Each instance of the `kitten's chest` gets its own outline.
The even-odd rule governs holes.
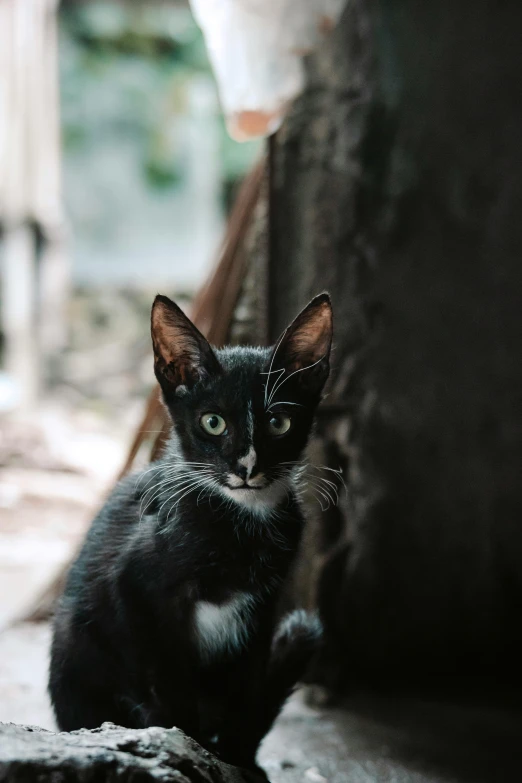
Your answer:
[[[257,558],[255,562],[243,563],[241,568],[233,569],[229,572],[225,569],[213,573],[208,583],[200,582],[200,598],[195,603],[192,620],[193,630],[201,660],[206,663],[223,656],[237,653],[244,649],[258,632],[270,621],[279,590],[282,576],[269,567],[263,566]],[[222,590],[227,584],[226,593]]]
[[[216,541],[211,540],[201,541],[198,548],[196,570],[199,587],[202,597],[238,594],[263,594],[270,591],[286,574],[292,555],[288,550],[280,551],[272,546],[240,543],[233,538],[228,540]]]
[[[193,617],[193,630],[197,647],[201,661],[207,663],[222,656],[236,653],[242,650],[247,644],[255,629],[256,621],[256,610],[259,610],[260,598],[249,592],[239,591],[234,593],[224,601],[216,602],[208,600],[199,600],[195,603]]]
[[[238,541],[237,537],[227,542],[225,538],[219,542],[209,536],[205,542],[201,541],[197,555],[201,558],[194,570],[194,592],[197,596],[191,612],[191,628],[196,649],[202,662],[209,663],[222,657],[240,653],[266,625],[270,625],[274,607],[281,584],[286,574],[292,553],[262,542]]]

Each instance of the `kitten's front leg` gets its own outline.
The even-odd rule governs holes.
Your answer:
[[[126,609],[127,622],[131,628],[141,684],[140,703],[136,705],[143,727],[160,726],[169,728],[175,726],[197,740],[200,732],[197,708],[199,685],[196,667],[196,659],[190,634],[191,604],[188,585],[183,585],[175,590],[164,591],[160,597],[154,590],[144,591],[138,578],[140,574],[130,563],[124,570],[120,578],[120,593]],[[154,575],[147,573],[145,583],[154,586]]]
[[[219,738],[219,751],[225,761],[233,758],[231,762],[247,768],[255,766],[255,757],[261,741],[268,732],[287,699],[304,675],[313,657],[320,647],[322,636],[322,627],[317,615],[301,610],[295,610],[282,619],[275,632],[269,652],[264,646],[259,646],[257,654],[252,654],[244,661],[238,677],[235,677],[227,701],[227,716]]]
[[[156,725],[179,728],[194,739],[200,742],[200,727],[198,709],[198,699],[199,685],[196,671],[189,651],[184,645],[181,650],[173,651],[169,654],[165,651],[161,651],[155,666],[151,690],[151,706],[147,718],[147,726]]]
[[[263,644],[254,652],[244,652],[240,659],[235,659],[212,675],[220,682],[222,691],[220,699],[222,704],[221,717],[215,747],[211,749],[227,763],[260,772],[254,760],[261,738],[259,734],[259,719],[263,712],[263,694],[269,651],[268,644]]]

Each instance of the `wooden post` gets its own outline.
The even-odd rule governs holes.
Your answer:
[[[21,224],[7,227],[4,231],[2,261],[2,330],[5,342],[4,359],[5,370],[16,384],[19,405],[22,410],[30,410],[34,405],[37,398],[39,379],[38,339],[35,318],[35,241],[32,229],[29,225]]]
[[[35,404],[40,383],[41,357],[47,358],[64,345],[68,266],[66,255],[64,220],[61,204],[61,186],[56,14],[58,0],[1,0],[0,5],[0,227],[2,231],[2,320],[5,343],[5,368],[20,391],[20,404],[26,408]]]

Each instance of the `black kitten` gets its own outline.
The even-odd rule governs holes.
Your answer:
[[[295,612],[276,627],[276,608],[281,586],[297,551],[304,521],[295,492],[296,471],[328,373],[332,331],[330,298],[324,293],[313,300],[286,330],[275,348],[213,348],[173,302],[158,295],[151,314],[156,374],[174,424],[174,433],[163,458],[147,471],[121,481],[91,527],[82,550],[71,571],[55,622],[49,686],[59,728],[65,730],[96,727],[106,720],[128,727],[177,726],[228,762],[253,768],[257,748],[296,682],[301,677],[320,638],[319,621],[303,612]]]

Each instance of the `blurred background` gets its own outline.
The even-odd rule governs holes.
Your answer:
[[[0,307],[0,719],[49,724],[35,704],[43,704],[44,671],[32,664],[32,653],[45,665],[34,638],[47,630],[37,625],[4,631],[27,611],[73,552],[93,513],[121,470],[153,382],[149,329],[150,305],[156,292],[167,293],[187,308],[214,266],[223,237],[226,218],[240,181],[261,153],[262,142],[237,143],[227,134],[202,36],[186,1],[126,2],[119,0],[15,2],[0,5]],[[40,693],[35,702],[30,692],[33,683]]]

